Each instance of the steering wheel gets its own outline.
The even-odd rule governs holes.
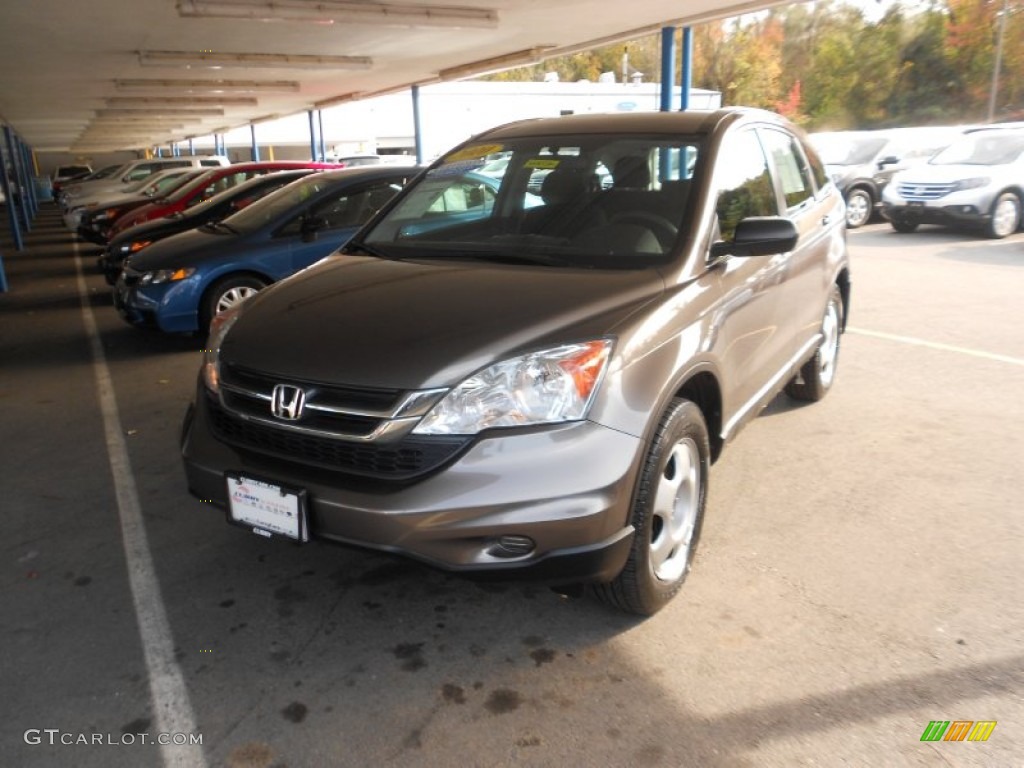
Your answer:
[[[611,223],[625,223],[634,224],[648,228],[658,240],[663,250],[667,250],[674,242],[678,234],[678,227],[661,215],[646,211],[634,210],[617,214],[611,217]]]

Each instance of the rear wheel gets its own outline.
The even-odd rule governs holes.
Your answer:
[[[679,591],[689,572],[700,534],[704,514],[710,461],[709,441],[706,423],[700,410],[693,402],[677,398],[666,408],[645,459],[633,508],[631,520],[635,533],[628,560],[622,571],[612,582],[595,586],[596,595],[609,605],[628,612],[647,616],[656,613]]]
[[[785,392],[795,399],[812,402],[820,400],[825,396],[833,384],[837,367],[844,310],[841,294],[838,287],[834,285],[822,321],[822,340],[813,357],[804,364],[797,375],[786,385]]]
[[[870,194],[865,189],[854,189],[849,191],[846,202],[846,222],[848,228],[857,228],[867,223],[870,219],[873,212],[874,203]]]
[[[200,333],[206,333],[213,318],[218,314],[234,307],[257,293],[267,285],[266,281],[253,275],[230,275],[219,280],[210,287],[204,296],[200,313]]]
[[[1021,217],[1021,201],[1015,194],[1007,192],[1000,195],[993,206],[991,218],[987,226],[986,234],[991,238],[1000,239],[1008,236],[1014,233],[1020,225]]]

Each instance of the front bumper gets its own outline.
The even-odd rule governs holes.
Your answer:
[[[955,191],[933,200],[909,200],[903,197],[890,185],[883,194],[882,214],[891,221],[919,224],[938,224],[942,225],[981,226],[986,224],[992,219],[992,201],[989,194],[979,194],[979,189]]]
[[[622,570],[632,544],[633,529],[629,521],[633,489],[645,449],[642,440],[591,422],[578,422],[545,429],[481,437],[444,468],[412,484],[368,483],[345,475],[230,446],[212,436],[208,397],[200,384],[198,399],[183,424],[182,449],[189,490],[200,499],[227,508],[226,471],[305,490],[307,498],[310,535],[315,538],[405,555],[449,571],[557,581],[609,581]],[[525,554],[503,552],[499,542],[505,536],[527,536],[535,546]]]
[[[167,333],[191,333],[198,330],[198,288],[194,280],[188,279],[179,282],[144,285],[128,278],[122,269],[113,284],[113,301],[115,308],[126,322],[135,326],[156,328]]]

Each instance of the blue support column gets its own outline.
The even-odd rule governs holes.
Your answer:
[[[31,222],[28,214],[27,201],[26,182],[23,164],[23,157],[20,150],[20,143],[17,137],[9,127],[5,127],[9,158],[14,172],[17,188],[15,196],[8,198],[8,204],[15,208],[21,224],[26,233],[31,231]]]
[[[689,107],[690,97],[690,93],[692,82],[692,27],[683,27],[682,50],[681,94],[680,111],[686,111]]]
[[[313,110],[308,110],[309,129],[310,137],[310,143],[311,161],[317,161],[318,157],[317,150],[318,145]]]
[[[322,110],[317,110],[319,129],[319,161],[326,162],[326,150],[324,133],[323,128]]]
[[[0,146],[0,184],[5,196],[9,222],[16,251],[24,250],[24,243],[17,208],[14,202],[14,190],[8,172],[7,163],[2,159],[9,158],[13,168],[12,139],[9,127],[3,126],[3,146]]]
[[[671,111],[675,87],[675,63],[676,59],[675,36],[676,29],[672,27],[664,27],[661,31],[661,72],[660,111],[664,112]]]
[[[255,125],[250,123],[251,135],[251,160],[258,163],[260,160],[259,150],[256,139]]]
[[[424,161],[423,152],[421,115],[420,112],[420,87],[414,84],[411,89],[414,130],[414,143],[416,160],[417,164],[423,164]]]
[[[188,141],[188,145],[189,155],[192,156],[195,154],[194,143],[193,139],[190,138]]]
[[[156,157],[158,158],[162,158],[163,156],[162,151],[162,147],[157,145],[156,150]]]
[[[22,167],[23,165],[26,184],[26,193],[30,218],[33,220],[37,217],[39,205],[35,190],[34,175],[34,166],[31,159],[31,152],[25,144],[19,141],[22,154]]]

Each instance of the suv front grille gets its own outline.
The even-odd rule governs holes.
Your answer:
[[[903,182],[898,185],[898,192],[905,199],[909,201],[927,201],[938,200],[954,191],[957,186],[953,183],[923,183]]]
[[[211,418],[215,435],[224,442],[288,460],[350,474],[383,479],[406,480],[428,473],[451,459],[471,441],[467,437],[412,436],[411,431],[420,420],[447,392],[443,389],[409,391],[367,388],[291,379],[266,374],[222,361],[220,368],[220,397],[211,399]],[[289,408],[278,402],[275,414],[275,391],[288,401]]]
[[[472,440],[467,437],[422,437],[408,436],[397,442],[385,444],[350,442],[309,435],[237,418],[211,399],[208,399],[212,430],[217,438],[231,445],[290,461],[363,477],[397,481],[410,480],[430,473],[456,457]]]

